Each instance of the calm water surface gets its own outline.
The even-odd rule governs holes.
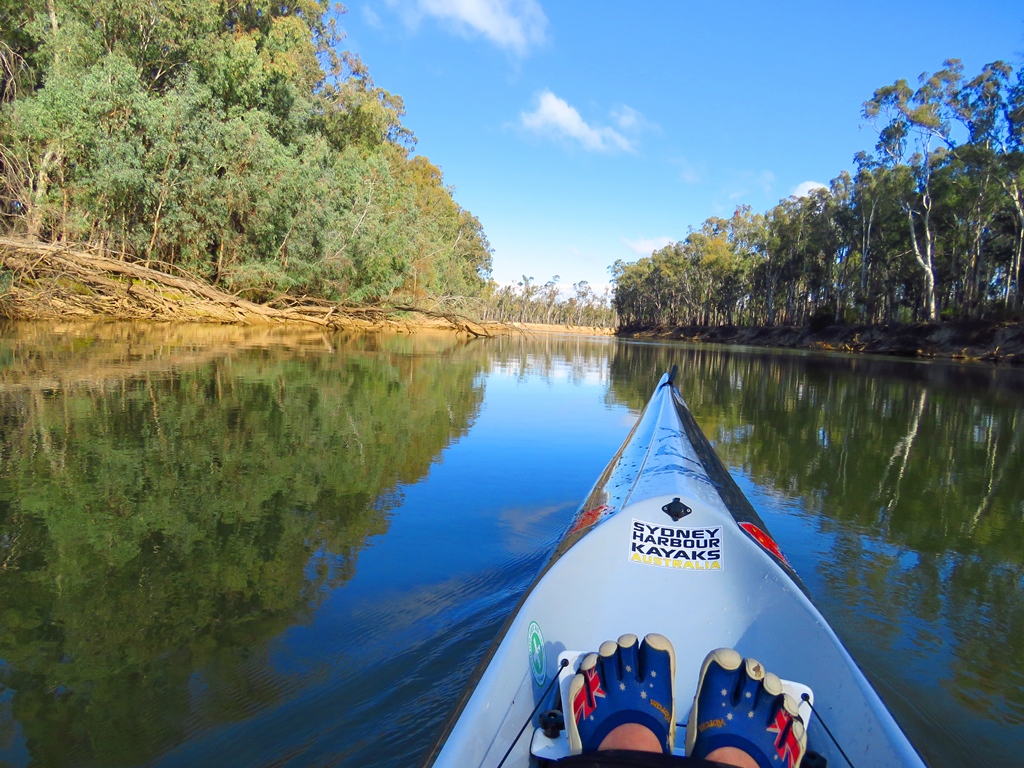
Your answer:
[[[637,416],[659,373],[677,361],[680,388],[702,426],[805,581],[820,607],[931,766],[1016,764],[1024,732],[1024,371],[576,338],[458,340],[450,336],[352,336],[230,328],[13,325],[0,328],[0,766],[86,766],[411,765],[427,751],[469,674]]]

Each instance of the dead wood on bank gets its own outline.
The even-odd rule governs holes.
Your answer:
[[[380,307],[376,306],[352,307],[319,299],[284,297],[262,304],[239,298],[183,273],[175,275],[129,260],[112,258],[98,248],[82,245],[69,246],[0,237],[0,318],[20,320],[71,319],[146,320],[168,322],[195,322],[248,325],[263,323],[303,323],[330,329],[409,330],[424,324],[450,328],[475,337],[490,336],[501,329],[478,323],[456,313],[409,306]],[[398,313],[415,313],[428,322],[413,322]]]

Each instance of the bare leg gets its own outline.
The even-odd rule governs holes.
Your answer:
[[[612,730],[604,739],[599,746],[598,751],[609,750],[630,750],[643,752],[662,753],[661,743],[651,730],[641,725],[632,723],[626,723]],[[721,747],[708,754],[706,759],[741,768],[757,768],[757,763],[746,753],[734,747]]]
[[[757,768],[757,762],[750,756],[741,750],[734,747],[721,747],[708,754],[706,759],[729,765],[735,766],[738,768]]]
[[[644,726],[633,723],[625,723],[612,730],[603,740],[597,750],[629,750],[645,752],[662,753],[661,743],[652,731]]]

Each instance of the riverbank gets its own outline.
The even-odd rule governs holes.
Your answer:
[[[616,329],[604,327],[564,325],[532,323],[509,323],[509,328],[528,334],[568,334],[613,336],[617,334]]]
[[[673,340],[702,343],[744,345],[765,347],[889,355],[903,357],[931,358],[1019,365],[1024,365],[1024,323],[946,322],[936,324],[831,326],[813,330],[807,327],[710,327],[692,326],[651,328],[620,331],[618,335],[627,338]]]
[[[70,247],[11,238],[0,238],[0,319],[14,320],[81,321],[143,321],[246,325],[311,325],[334,330],[377,332],[410,332],[426,330],[447,330],[471,336],[554,334],[614,335],[613,328],[480,321],[447,309],[399,305],[354,307],[321,300],[283,296],[266,303],[248,301],[186,274],[173,274],[85,246]]]
[[[284,296],[266,303],[248,301],[188,275],[170,273],[85,246],[70,247],[11,238],[0,238],[0,319],[20,321],[141,321],[235,325],[311,325],[332,330],[375,332],[411,332],[427,330],[445,330],[476,337],[521,334],[553,334],[614,335],[613,328],[479,321],[454,311],[402,305],[353,307],[322,300]]]
[[[307,325],[333,330],[408,332],[424,329],[448,329],[471,336],[489,336],[516,332],[500,323],[480,323],[454,312],[407,306],[348,306],[323,300],[282,296],[263,304],[247,300],[183,273],[170,273],[93,248],[42,243],[12,238],[0,238],[0,319],[20,321],[141,321],[243,325]]]

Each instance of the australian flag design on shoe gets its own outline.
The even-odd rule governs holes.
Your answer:
[[[671,754],[674,744],[675,718],[673,687],[675,672],[674,650],[666,637],[649,633],[641,644],[635,634],[620,636],[617,642],[605,641],[597,653],[586,654],[570,684],[569,701],[572,710],[567,725],[571,754],[596,751],[605,737],[619,725],[634,723],[647,727],[656,735],[665,754]]]
[[[763,768],[799,768],[806,749],[806,735],[796,700],[783,692],[781,680],[753,659],[744,659],[735,650],[726,648],[713,651],[706,657],[701,670],[697,692],[687,725],[686,755],[702,759],[719,747],[735,747],[747,753]]]

